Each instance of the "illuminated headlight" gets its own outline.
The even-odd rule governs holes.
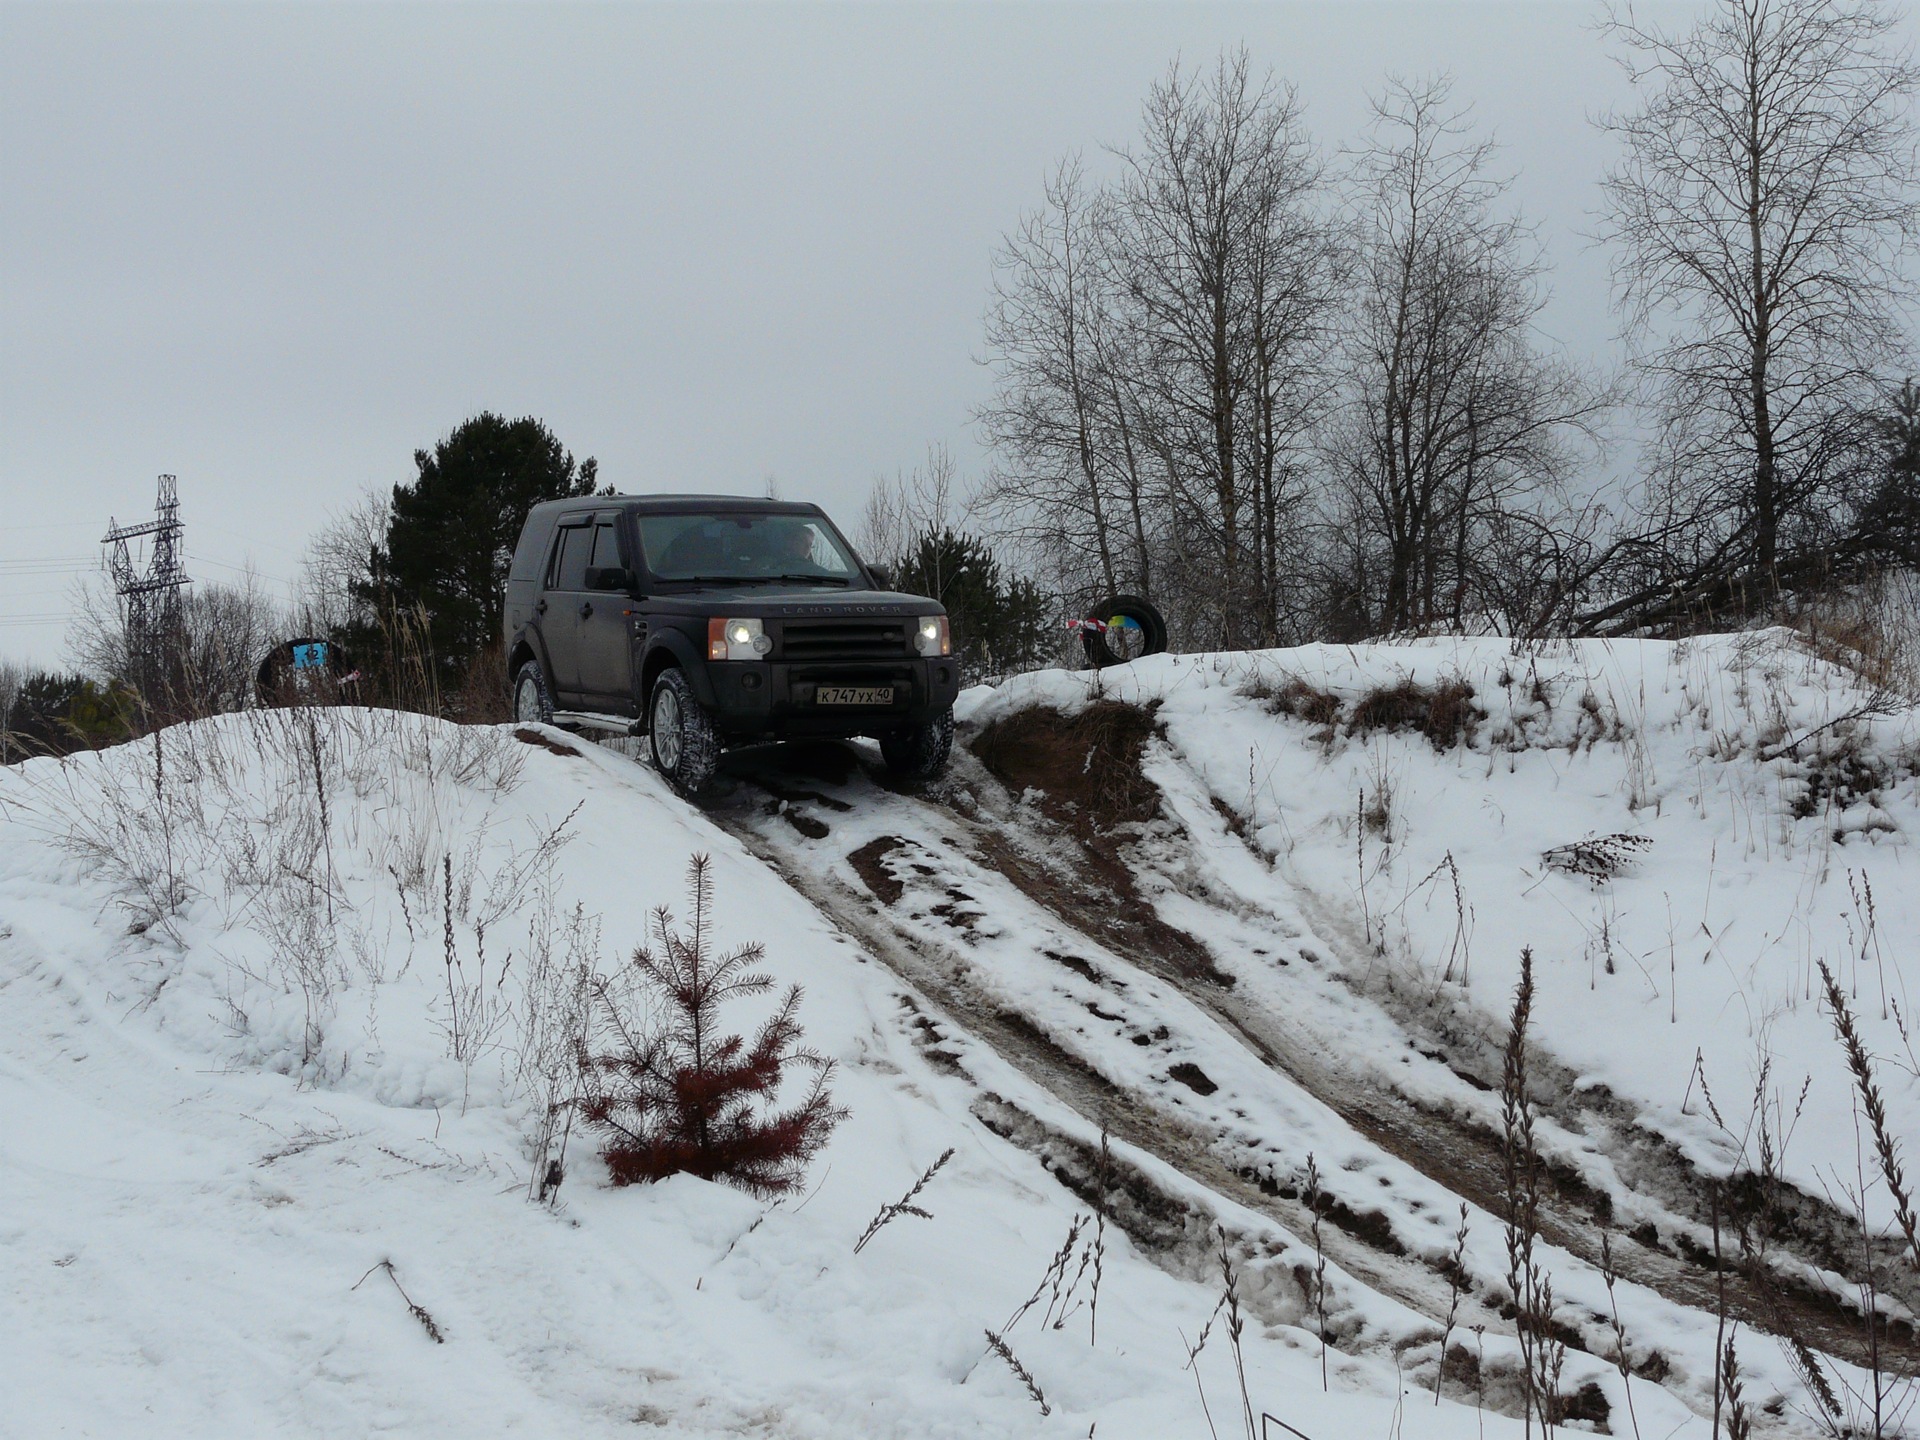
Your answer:
[[[915,637],[916,652],[923,656],[946,656],[952,654],[949,621],[946,615],[920,617]]]
[[[762,658],[772,650],[772,640],[765,634],[762,620],[755,618],[714,618],[709,620],[708,637],[708,659],[713,660],[752,660]]]

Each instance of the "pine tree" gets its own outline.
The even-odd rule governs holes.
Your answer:
[[[756,942],[717,958],[710,951],[714,888],[708,856],[695,855],[689,867],[690,925],[678,932],[666,906],[653,912],[654,946],[638,948],[624,977],[598,986],[600,1052],[582,1057],[588,1092],[578,1102],[585,1122],[606,1135],[604,1154],[614,1183],[625,1186],[684,1172],[729,1183],[765,1198],[790,1192],[803,1182],[806,1167],[847,1111],[834,1105],[827,1089],[834,1063],[802,1044],[796,1016],[802,990],[795,984],[752,1040],[721,1032],[719,1011],[729,1000],[769,993],[773,978],[752,968],[764,959],[764,947]],[[812,1081],[796,1105],[778,1109],[780,1092],[791,1068],[812,1071]]]
[[[500,642],[506,577],[526,513],[539,501],[612,492],[597,489],[597,462],[591,458],[579,462],[538,418],[528,417],[510,421],[488,410],[462,423],[430,450],[415,451],[415,481],[394,486],[384,542],[368,558],[368,575],[354,585],[353,600],[376,615],[423,610],[442,694],[459,690],[477,654]],[[381,650],[378,624],[346,625],[337,638],[365,660]]]

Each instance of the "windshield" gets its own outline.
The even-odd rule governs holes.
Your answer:
[[[666,581],[781,581],[822,585],[849,585],[858,577],[858,564],[822,517],[791,514],[726,513],[644,514],[637,517],[647,567],[655,578]]]

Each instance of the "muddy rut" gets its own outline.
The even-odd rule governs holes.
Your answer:
[[[1157,792],[1138,764],[1154,732],[1151,713],[1114,704],[1070,720],[1033,711],[973,736],[949,783],[921,797],[883,797],[848,750],[811,747],[731,765],[740,788],[712,815],[945,1013],[915,1018],[927,1046],[937,1057],[943,1031],[964,1030],[1084,1117],[1206,1187],[1302,1235],[1310,1217],[1296,1194],[1222,1161],[1207,1130],[1114,1085],[1024,1017],[982,999],[939,945],[889,917],[900,890],[885,863],[890,836],[866,843],[847,857],[863,889],[797,860],[799,848],[833,844],[832,817],[868,800],[928,808],[941,833],[976,863],[1004,877],[1058,922],[1174,987],[1239,1038],[1251,1054],[1326,1105],[1372,1144],[1492,1215],[1504,1213],[1500,1137],[1485,1125],[1347,1068],[1238,994],[1203,942],[1163,922],[1136,884],[1141,826],[1166,819]],[[1579,1091],[1543,1057],[1539,1066],[1543,1111],[1605,1153],[1637,1194],[1658,1196],[1670,1221],[1611,1235],[1618,1272],[1677,1303],[1711,1312],[1723,1283],[1729,1312],[1755,1331],[1796,1337],[1816,1349],[1864,1364],[1868,1348],[1859,1314],[1830,1292],[1771,1266],[1761,1281],[1732,1263],[1718,1276],[1696,1233],[1708,1217],[1708,1185],[1678,1154],[1634,1126],[1629,1108],[1603,1094]],[[1434,1263],[1409,1255],[1380,1216],[1323,1207],[1329,1255],[1357,1279],[1437,1321],[1444,1317],[1448,1287]],[[1550,1165],[1541,1232],[1552,1243],[1598,1266],[1602,1228],[1612,1227],[1613,1198],[1565,1165]],[[1772,1245],[1820,1271],[1844,1271],[1844,1218],[1795,1192],[1772,1208],[1781,1223]],[[1477,1088],[1486,1088],[1486,1059],[1466,1036],[1422,1034],[1425,1016],[1393,1013],[1410,1038]],[[1920,1350],[1911,1328],[1897,1321],[1879,1337],[1882,1366],[1920,1374]],[[1344,948],[1342,916],[1308,904],[1316,938],[1323,947]],[[1570,1327],[1562,1338],[1581,1349],[1605,1349],[1598,1324],[1585,1333]],[[1062,1142],[1054,1136],[1049,1162],[1064,1183],[1075,1184]],[[1510,1329],[1494,1313],[1498,1295],[1471,1297],[1492,1329]],[[1034,1125],[1002,1122],[999,1128],[1032,1147]],[[1756,1205],[1751,1193],[1721,1203]]]

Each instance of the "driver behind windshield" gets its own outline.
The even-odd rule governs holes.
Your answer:
[[[827,573],[814,559],[815,533],[805,522],[771,521],[765,526],[770,532],[768,551],[778,570],[784,574],[796,573],[814,575]]]

